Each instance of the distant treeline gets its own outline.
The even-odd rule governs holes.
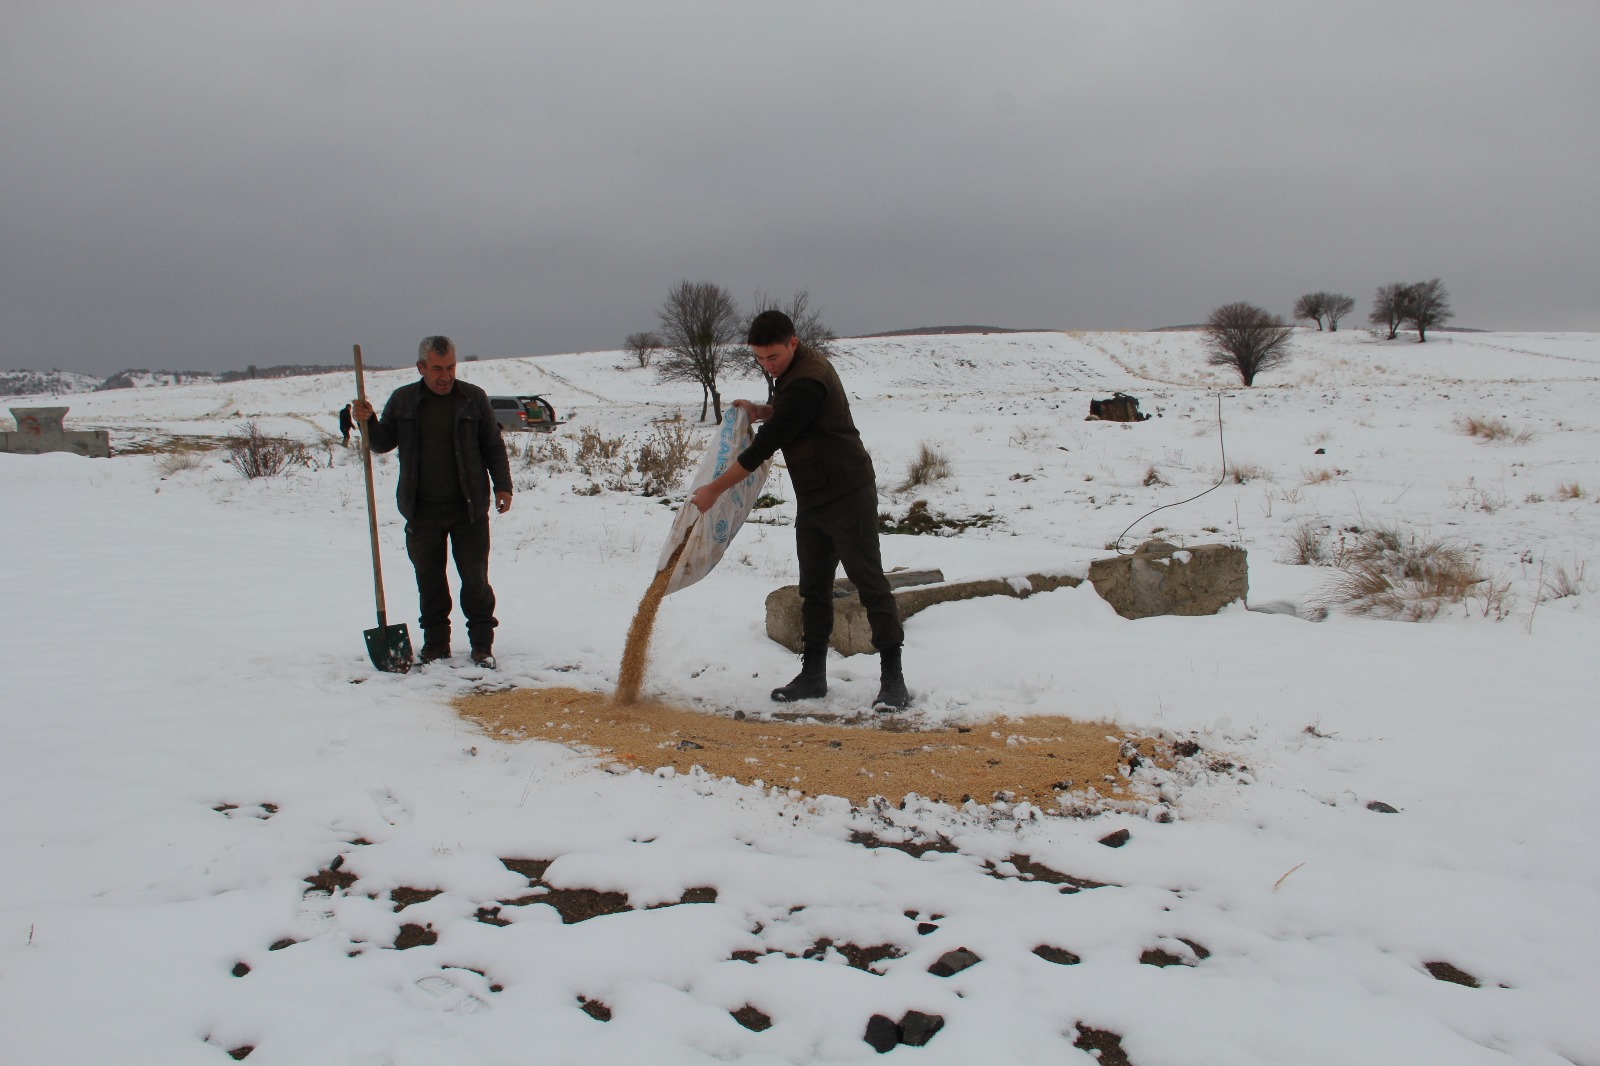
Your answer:
[[[243,370],[227,371],[191,371],[151,370],[136,368],[120,371],[102,380],[89,375],[68,371],[0,370],[0,397],[44,394],[65,394],[131,388],[142,388],[211,383],[228,383],[258,379],[270,379],[350,372],[350,366],[338,366],[288,364],[268,367],[251,366]],[[369,365],[368,370],[378,371],[392,368]]]

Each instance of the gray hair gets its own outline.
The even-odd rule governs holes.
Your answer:
[[[455,356],[455,347],[453,343],[448,337],[441,335],[428,336],[419,344],[418,355],[418,362],[425,362],[430,354],[441,356]]]

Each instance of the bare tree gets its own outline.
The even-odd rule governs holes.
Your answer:
[[[786,306],[777,300],[758,291],[754,300],[754,309],[742,325],[745,332],[756,315],[768,310],[780,310],[794,322],[797,337],[804,346],[830,360],[838,353],[835,344],[838,338],[834,331],[823,323],[820,311],[811,306],[808,290],[801,290],[794,295]],[[748,347],[740,347],[739,352],[740,365],[761,372],[770,389],[772,380],[759,365]]]
[[[1204,330],[1204,344],[1210,365],[1229,366],[1237,370],[1244,385],[1250,388],[1259,372],[1284,364],[1290,357],[1289,344],[1294,330],[1276,316],[1256,306],[1243,302],[1236,302],[1219,307],[1210,314]]]
[[[1449,305],[1449,296],[1440,279],[1436,278],[1429,281],[1414,283],[1405,287],[1405,302],[1402,309],[1404,321],[1408,322],[1418,331],[1418,343],[1426,342],[1425,331],[1455,316]]]
[[[1391,340],[1395,339],[1399,327],[1406,319],[1407,291],[1409,287],[1403,283],[1391,283],[1378,287],[1374,297],[1374,306],[1368,317],[1370,324],[1388,329],[1387,339]]]
[[[1296,302],[1293,313],[1293,319],[1297,321],[1315,321],[1319,331],[1324,330],[1324,319],[1328,332],[1336,331],[1339,319],[1349,314],[1354,306],[1354,300],[1342,294],[1319,291],[1301,296]]]
[[[833,343],[838,339],[834,331],[823,323],[820,311],[810,305],[809,291],[801,290],[795,294],[787,305],[780,304],[777,300],[758,292],[755,299],[755,308],[750,317],[770,309],[782,310],[794,323],[797,336],[801,343],[813,351],[831,360],[837,353]]]
[[[1339,320],[1352,312],[1355,306],[1354,299],[1346,295],[1334,293],[1326,293],[1323,309],[1328,321],[1328,328],[1330,332],[1337,331]]]
[[[644,331],[630,334],[625,341],[624,351],[635,359],[639,368],[647,368],[656,354],[664,346],[660,336],[653,332]]]
[[[1319,331],[1323,330],[1323,317],[1326,311],[1326,301],[1327,293],[1321,291],[1302,295],[1296,302],[1293,311],[1293,319],[1297,321],[1315,321]]]
[[[682,281],[673,287],[658,313],[663,353],[657,364],[658,373],[665,380],[688,380],[700,384],[703,391],[701,421],[705,421],[708,398],[714,413],[714,420],[720,422],[722,415],[718,380],[736,351],[741,321],[734,300],[726,290],[714,283]]]

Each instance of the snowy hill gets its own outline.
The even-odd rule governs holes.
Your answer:
[[[886,535],[885,566],[940,569],[952,580],[1078,567],[1145,538],[1237,544],[1249,551],[1250,601],[1206,618],[1121,619],[1088,588],[939,605],[907,620],[908,729],[965,728],[1005,735],[1051,715],[1153,738],[1191,755],[1094,785],[1123,799],[1084,819],[980,794],[966,804],[923,800],[950,783],[887,769],[881,804],[852,807],[756,769],[762,784],[650,769],[650,749],[594,754],[539,740],[494,740],[458,715],[452,700],[498,688],[613,690],[627,628],[680,502],[626,492],[638,475],[577,454],[582,440],[618,441],[622,458],[699,414],[700,392],[603,352],[464,362],[461,375],[495,393],[541,393],[570,421],[552,436],[514,439],[515,506],[492,522],[498,673],[455,665],[408,676],[375,673],[361,643],[374,618],[362,467],[337,441],[334,413],[355,391],[346,374],[74,394],[67,426],[110,430],[114,458],[0,455],[8,616],[1,633],[0,1016],[8,1063],[272,1063],[873,1063],[868,1022],[918,1012],[944,1020],[925,1047],[892,1050],[884,1061],[1059,1063],[1135,1064],[1600,1063],[1600,863],[1594,698],[1600,520],[1600,334],[1472,333],[1382,343],[1366,332],[1297,332],[1294,362],[1246,389],[1205,363],[1197,335],[1178,332],[910,336],[844,341],[837,365],[878,472],[881,510],[995,518],[951,537]],[[715,720],[764,717],[795,659],[764,635],[764,596],[795,579],[790,501],[747,524],[715,573],[663,604],[645,693]],[[1424,624],[1340,611],[1330,566],[1306,562],[1379,528],[1454,547],[1483,578]],[[391,457],[379,457],[377,497],[389,620],[417,623]],[[214,446],[248,420],[308,445],[283,476],[246,481]],[[820,715],[853,716],[877,690],[874,661],[833,656]],[[1135,425],[1084,421],[1089,400],[1122,390],[1155,417]],[[898,491],[924,444],[949,458],[950,477]],[[410,368],[368,375],[375,399],[416,378]],[[980,961],[946,977],[936,965],[961,948]],[[724,382],[724,398],[761,396],[754,378]],[[781,470],[768,491],[793,499]]]
[[[67,371],[54,370],[50,371],[0,370],[0,397],[42,397],[67,395],[89,391],[99,385],[100,380],[91,376]]]

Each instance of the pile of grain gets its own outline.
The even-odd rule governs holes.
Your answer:
[[[614,701],[602,693],[549,687],[474,694],[456,701],[460,714],[502,739],[541,739],[591,752],[606,763],[651,771],[665,766],[684,772],[697,765],[716,776],[798,790],[804,794],[841,796],[858,805],[877,795],[897,801],[910,792],[956,804],[968,797],[986,803],[1002,793],[1052,811],[1062,796],[1095,788],[1102,797],[1133,798],[1118,767],[1127,760],[1121,749],[1131,735],[1115,725],[1053,717],[993,721],[969,728],[894,733],[870,727],[835,725],[746,720],[643,701]],[[1145,759],[1155,755],[1154,741],[1136,737],[1136,747]]]

